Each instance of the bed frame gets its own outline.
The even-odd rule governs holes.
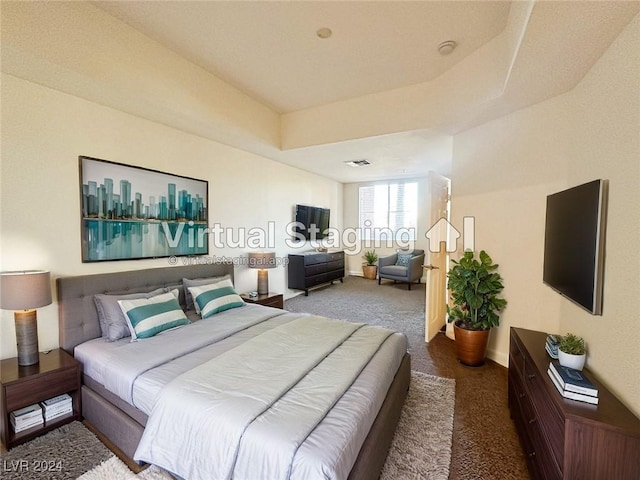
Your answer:
[[[56,282],[59,311],[59,346],[73,355],[74,346],[91,339],[102,337],[93,297],[96,293],[119,294],[151,291],[157,288],[181,286],[182,278],[203,278],[228,274],[233,280],[234,268],[233,263],[217,263],[213,264],[169,267],[111,273],[58,278]],[[82,416],[128,457],[133,457],[147,421],[147,416],[104,388],[99,384],[83,374],[82,397]],[[349,476],[349,480],[368,480],[378,478],[384,464],[400,415],[409,386],[410,378],[410,356],[406,354],[392,383],[383,404],[361,449]],[[181,288],[181,304],[185,304]]]

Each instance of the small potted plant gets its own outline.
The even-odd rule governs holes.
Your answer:
[[[457,355],[460,362],[469,366],[479,366],[484,364],[490,329],[499,325],[499,314],[505,307],[507,303],[505,299],[498,297],[504,288],[502,276],[497,272],[498,265],[494,264],[490,256],[483,250],[476,259],[473,251],[466,251],[459,261],[452,260],[453,265],[448,274],[448,285],[452,306],[447,306],[448,321],[454,323],[455,340]]]
[[[366,251],[362,258],[367,262],[363,264],[363,274],[365,278],[375,280],[377,276],[377,267],[376,263],[378,259],[378,256],[374,249],[370,251]]]
[[[584,366],[586,358],[586,349],[584,339],[571,333],[569,333],[562,337],[558,347],[558,358],[560,365],[572,368],[576,370],[582,370]]]

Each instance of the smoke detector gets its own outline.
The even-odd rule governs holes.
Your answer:
[[[361,167],[369,165],[372,163],[365,159],[360,159],[362,160],[355,160],[343,162],[346,164],[352,167]]]
[[[438,50],[441,55],[447,55],[451,54],[454,50],[456,48],[457,44],[456,42],[452,40],[442,42],[438,47]]]

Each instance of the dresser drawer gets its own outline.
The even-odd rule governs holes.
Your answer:
[[[7,385],[5,388],[7,411],[12,411],[47,399],[79,388],[77,368],[60,370],[17,383]]]
[[[329,272],[337,270],[343,270],[344,268],[344,260],[336,260],[338,261],[333,261],[328,263],[327,266],[327,271]]]
[[[326,282],[327,280],[327,275],[323,273],[324,274],[321,274],[306,278],[305,283],[306,287],[310,287],[318,285]]]
[[[559,469],[563,465],[564,457],[564,420],[556,404],[552,399],[550,395],[555,395],[555,392],[548,392],[546,379],[540,375],[547,375],[546,372],[540,373],[532,367],[531,363],[525,363],[525,368],[527,383],[533,405],[537,413],[546,442],[549,444],[553,453],[555,462]]]
[[[344,252],[335,252],[333,253],[329,253],[327,256],[327,262],[341,261],[344,262]]]
[[[322,263],[320,264],[316,264],[310,265],[305,267],[305,277],[309,277],[323,273],[327,271],[327,265],[326,263]]]
[[[312,265],[320,263],[326,263],[330,254],[316,253],[318,254],[309,255],[305,255],[304,258],[304,264],[307,265]]]

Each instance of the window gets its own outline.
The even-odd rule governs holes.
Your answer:
[[[418,188],[417,182],[389,182],[359,187],[359,223],[362,239],[393,239],[414,240],[417,226]]]

